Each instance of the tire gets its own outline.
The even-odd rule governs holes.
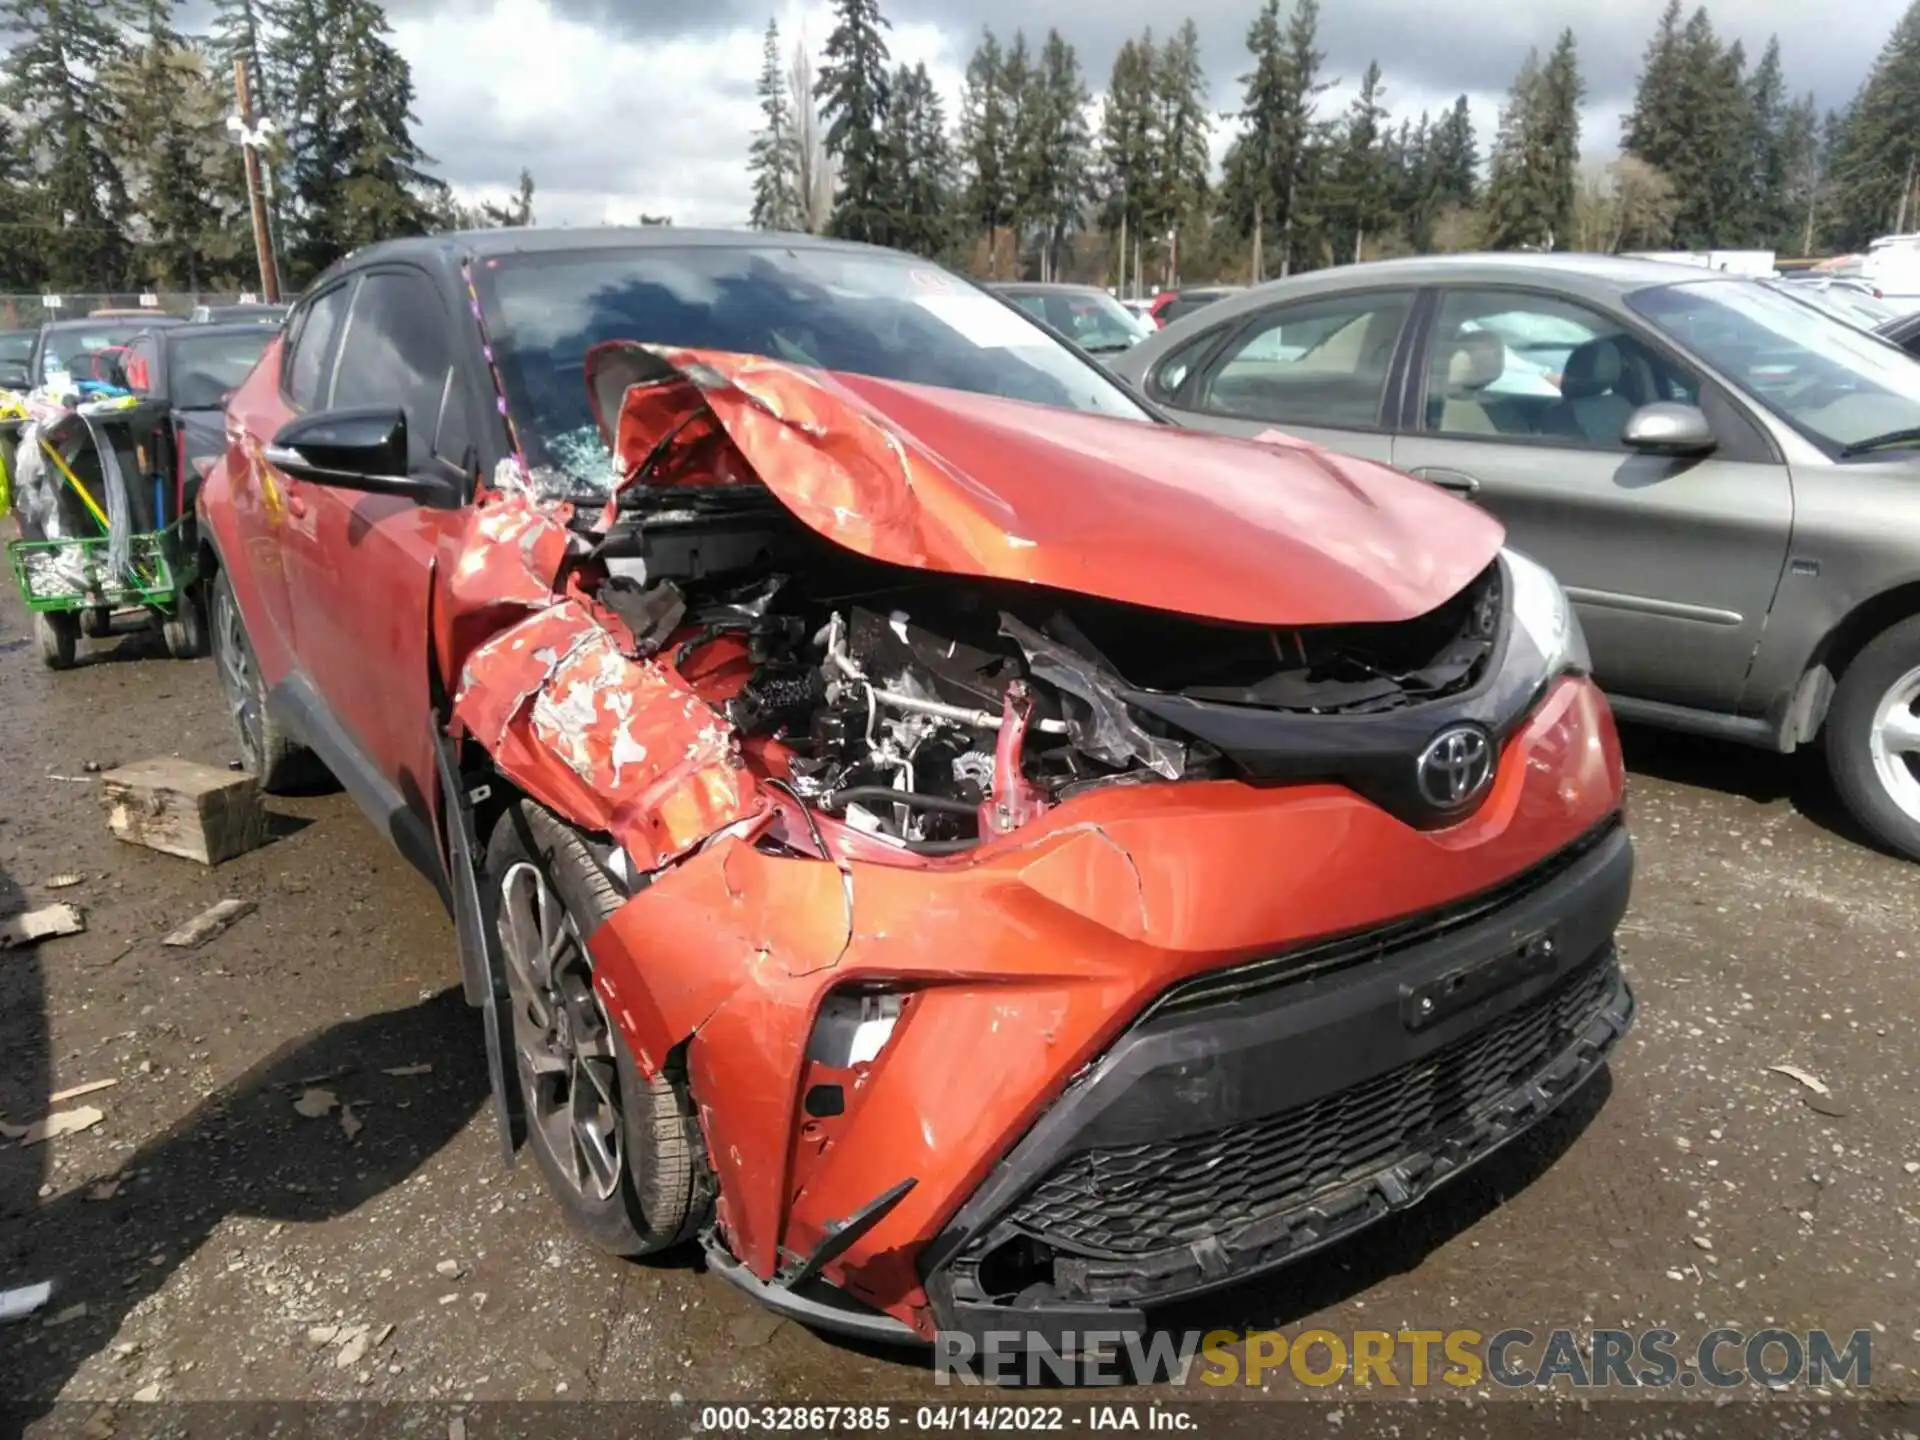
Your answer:
[[[1920,860],[1920,712],[1920,619],[1919,615],[1894,624],[1866,645],[1842,674],[1825,722],[1823,745],[1832,781],[1846,809],[1877,841],[1906,858]]]
[[[235,728],[243,763],[268,793],[279,793],[312,780],[317,764],[310,752],[291,738],[274,719],[269,710],[266,691],[241,614],[225,571],[218,572],[212,590],[212,649]]]
[[[98,606],[79,612],[79,628],[82,635],[91,639],[107,638],[112,632],[112,611],[108,607]]]
[[[207,653],[208,640],[205,607],[198,587],[193,587],[179,593],[173,615],[163,618],[161,629],[169,655],[176,660],[196,659]]]
[[[60,671],[73,668],[80,630],[80,622],[75,612],[35,612],[33,616],[34,635],[43,661],[50,670]]]
[[[578,834],[544,809],[524,800],[509,807],[491,832],[482,884],[484,920],[501,938],[513,1025],[513,1073],[526,1119],[527,1138],[547,1187],[574,1227],[610,1254],[633,1257],[665,1250],[689,1240],[703,1222],[711,1192],[691,1098],[666,1074],[646,1081],[592,988],[590,961],[580,937],[590,935],[622,902]],[[538,949],[550,954],[556,937],[562,954],[542,985],[515,942],[516,915],[523,935],[539,934]],[[535,1068],[556,1065],[572,1047],[566,1070]],[[552,909],[542,921],[541,887]]]

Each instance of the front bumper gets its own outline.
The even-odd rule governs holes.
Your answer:
[[[1633,1001],[1611,942],[1629,894],[1634,860],[1626,832],[1616,821],[1490,893],[1407,921],[1192,980],[1169,991],[1063,1094],[960,1209],[922,1258],[926,1289],[941,1329],[1039,1334],[1144,1328],[1143,1309],[1228,1284],[1306,1254],[1407,1206],[1536,1123],[1591,1076],[1632,1021]]]

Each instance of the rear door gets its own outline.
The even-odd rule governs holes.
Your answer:
[[[1559,295],[1494,287],[1441,288],[1415,372],[1423,379],[1410,430],[1392,442],[1393,464],[1481,503],[1505,524],[1511,544],[1553,569],[1577,605],[1602,685],[1622,695],[1726,712],[1736,704],[1781,575],[1793,516],[1788,472],[1763,433],[1735,402],[1625,317]],[[1654,400],[1696,404],[1705,411],[1720,444],[1702,459],[1676,460],[1629,452],[1620,439],[1628,415]]]
[[[1384,462],[1391,458],[1393,439],[1387,422],[1389,378],[1414,308],[1415,292],[1409,289],[1357,291],[1284,302],[1239,318],[1225,338],[1182,348],[1153,374],[1151,392],[1185,425],[1251,437],[1276,429],[1344,452]]]
[[[434,793],[428,634],[432,568],[442,540],[461,525],[461,512],[427,509],[401,498],[311,485],[302,487],[307,523],[292,547],[291,595],[296,646],[341,740],[352,748],[338,763],[360,772],[338,776],[372,812]],[[456,363],[455,318],[428,274],[413,267],[372,268],[362,275],[348,312],[329,398],[329,409],[396,405],[407,414],[411,470],[455,477],[470,488],[477,463],[470,404]]]

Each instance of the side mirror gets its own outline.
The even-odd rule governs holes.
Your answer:
[[[1717,448],[1718,441],[1700,408],[1683,403],[1659,402],[1641,406],[1627,419],[1621,441],[1627,448],[1646,454],[1682,457],[1703,455]]]
[[[397,408],[370,407],[329,410],[299,417],[284,425],[265,449],[265,461],[292,478],[327,487],[394,496],[435,508],[452,508],[460,502],[455,486],[438,476],[411,474],[408,457],[408,430],[405,412]]]

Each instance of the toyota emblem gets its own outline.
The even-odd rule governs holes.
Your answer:
[[[1494,767],[1491,741],[1484,732],[1474,726],[1458,725],[1441,731],[1420,755],[1416,765],[1417,785],[1421,797],[1435,809],[1446,811],[1458,809],[1477,799],[1492,781]]]

